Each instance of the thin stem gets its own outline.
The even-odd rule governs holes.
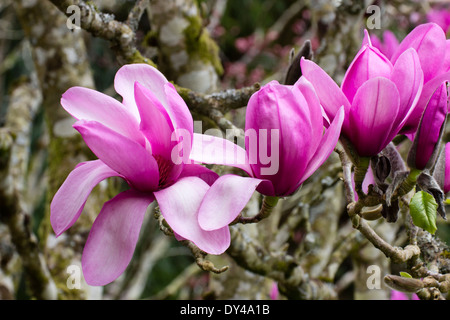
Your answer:
[[[265,196],[260,210],[258,214],[252,217],[242,217],[242,215],[239,215],[233,223],[240,223],[245,224],[252,223],[256,223],[270,216],[271,213],[278,202],[279,198],[277,197]]]
[[[359,199],[363,199],[366,195],[364,194],[362,185],[369,167],[370,163],[370,158],[368,157],[360,157],[358,163],[355,165],[354,172],[355,190],[357,194]]]

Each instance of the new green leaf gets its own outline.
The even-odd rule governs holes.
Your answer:
[[[423,191],[418,191],[413,197],[410,204],[410,213],[414,224],[419,227],[433,234],[434,234],[437,229],[436,222],[437,209],[438,205],[433,196]]]
[[[409,273],[405,272],[400,272],[400,276],[406,278],[412,278],[412,277]]]

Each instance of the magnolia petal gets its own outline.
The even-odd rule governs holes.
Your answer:
[[[447,111],[447,86],[445,82],[435,91],[424,112],[418,129],[414,139],[415,139],[414,144],[416,144],[417,151],[415,153],[415,167],[422,170],[424,169],[438,146],[440,140],[442,127],[445,122]]]
[[[450,39],[446,40],[446,48],[445,53],[446,51],[444,63],[443,64],[443,68],[442,68],[444,72],[449,72],[450,70]]]
[[[202,229],[207,230],[216,230],[228,226],[239,214],[244,208],[253,194],[256,188],[262,181],[261,179],[237,176],[235,175],[229,174],[220,177],[211,187],[206,193],[199,209],[198,220]]]
[[[417,108],[422,108],[422,110],[420,114],[415,114],[416,118],[418,115],[418,119],[414,119],[417,123],[418,124],[426,107],[437,89],[445,82],[450,82],[450,72],[446,72],[438,75],[426,83],[424,85],[418,102],[417,103]]]
[[[193,143],[189,158],[193,161],[201,163],[232,166],[243,170],[251,176],[253,175],[245,149],[229,140],[209,135],[194,133],[193,136]]]
[[[83,209],[87,199],[91,191],[100,181],[113,176],[120,176],[117,172],[111,169],[100,160],[95,160],[79,164],[73,171],[71,171],[66,179],[54,196],[50,206],[50,221],[56,236],[60,235],[74,224],[79,217]]]
[[[91,120],[99,122],[113,130],[140,143],[141,145],[145,145],[144,138],[139,129],[139,125],[138,120],[125,106],[115,99],[97,91],[88,88],[80,87],[72,87],[63,94],[61,100],[61,106],[77,120]]]
[[[298,183],[310,157],[311,157],[318,145],[322,136],[323,121],[319,104],[316,97],[315,104],[312,98],[314,94],[313,89],[300,81],[293,86],[285,86],[273,81],[263,87],[250,98],[247,106],[245,126],[246,139],[246,148],[254,177],[272,181],[276,196],[284,196],[289,189]],[[301,90],[305,91],[310,101],[306,100]]]
[[[197,177],[186,177],[179,180],[171,186],[154,193],[164,219],[178,236],[191,241],[200,249],[211,254],[221,254],[230,246],[230,232],[228,226],[212,231],[203,230],[200,226],[198,220],[198,211],[205,195],[210,187],[206,182]]]
[[[171,139],[173,128],[169,116],[155,95],[148,89],[136,81],[134,89],[135,91],[135,99],[140,115],[141,120],[140,125],[141,130],[151,145],[152,154],[161,156],[166,159],[169,160],[171,156],[171,152],[174,144]]]
[[[342,91],[345,95],[351,104],[359,88],[368,80],[377,77],[383,77],[389,79],[393,67],[390,61],[377,49],[369,45],[364,45],[357,54],[350,65],[346,72],[343,80],[341,86]]]
[[[185,102],[180,96],[173,85],[170,83],[166,83],[164,87],[168,103],[166,106],[166,111],[170,117],[174,131],[171,138],[172,142],[172,146],[171,159],[173,163],[178,164],[173,169],[171,173],[173,179],[177,179],[183,169],[183,165],[190,162],[189,157],[192,148],[193,140],[193,118]]]
[[[366,28],[365,30],[364,28],[364,33],[363,40],[361,46],[362,47],[366,45],[375,47],[381,51],[381,40],[375,35],[370,35]]]
[[[413,48],[417,51],[424,74],[424,82],[426,82],[433,78],[438,73],[439,73],[445,58],[446,38],[444,31],[436,23],[425,23],[416,27],[403,39],[394,53],[391,59],[392,63],[394,64],[403,52],[409,48]]]
[[[392,31],[388,30],[387,30],[383,32],[383,41],[382,50],[379,50],[390,60],[392,56],[398,47],[399,46],[399,42],[395,35]]]
[[[389,137],[393,136],[393,119],[396,119],[399,108],[399,93],[394,83],[386,78],[378,77],[369,80],[361,86],[355,96],[349,116],[349,120],[352,125],[352,131],[346,133],[348,139],[352,142],[360,156],[372,156],[377,154],[390,142]]]
[[[332,120],[337,113],[341,106],[343,106],[347,114],[351,106],[348,100],[339,87],[331,77],[315,63],[312,61],[302,58],[301,63],[302,74],[313,86],[320,101],[321,105],[324,109],[329,119]]]
[[[123,100],[122,102],[135,116],[138,120],[140,117],[139,112],[135,102],[134,89],[135,82],[138,82],[154,93],[158,102],[159,100],[165,109],[168,104],[164,89],[164,86],[168,81],[164,75],[157,69],[147,64],[141,64],[130,64],[122,66],[116,73],[114,81],[114,86],[117,93],[122,96]]]
[[[296,189],[318,169],[328,158],[333,151],[336,146],[340,136],[342,126],[344,121],[345,115],[345,111],[343,107],[341,107],[335,117],[330,126],[326,131],[322,138],[319,146],[315,153],[309,161],[301,179],[296,187]],[[294,188],[291,192],[295,191]]]
[[[315,152],[321,139],[314,139],[314,137],[322,137],[324,124],[323,109],[320,104],[320,102],[312,84],[303,77],[301,77],[297,82],[294,87],[299,89],[305,100],[307,104],[302,106],[308,108],[309,112],[309,116],[310,124],[312,129],[311,134],[313,138],[311,142],[317,142],[315,144],[311,143],[311,153]],[[326,121],[329,121],[328,117]]]
[[[155,190],[158,186],[159,180],[158,165],[155,159],[146,149],[136,142],[110,129],[95,121],[88,121],[80,120],[73,127],[79,131],[88,146],[96,156],[117,173],[125,177],[130,184],[135,188],[142,191]]]
[[[445,146],[444,153],[445,151],[445,173],[444,184],[443,189],[444,193],[448,193],[450,190],[450,143],[446,143]]]
[[[82,256],[82,266],[84,278],[89,285],[96,286],[103,286],[113,281],[122,274],[130,262],[134,252],[144,217],[148,207],[154,200],[153,194],[146,194],[130,189],[119,194],[112,199],[105,203],[99,214],[95,220],[91,229],[84,248]]]
[[[188,107],[185,102],[178,93],[176,89],[172,83],[169,82],[164,85],[164,89],[167,99],[168,103],[166,106],[166,110],[170,117],[173,124],[174,130],[187,130],[192,136],[193,132],[193,119]]]
[[[403,52],[397,60],[395,64],[391,75],[391,79],[396,85],[400,95],[400,104],[399,113],[397,117],[397,122],[393,125],[402,128],[400,133],[408,133],[414,131],[418,124],[414,122],[418,115],[419,115],[423,112],[423,108],[417,106],[423,86],[423,73],[417,53],[414,49],[410,48]]]
[[[209,185],[211,186],[219,177],[219,175],[215,172],[201,165],[197,164],[185,164],[183,170],[180,174],[178,178],[179,179],[180,179],[184,177],[194,176],[198,177],[204,181]]]

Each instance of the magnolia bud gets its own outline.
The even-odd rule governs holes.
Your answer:
[[[406,292],[411,293],[415,293],[424,288],[424,285],[421,280],[393,275],[388,275],[384,277],[384,282],[391,288],[398,291]]]

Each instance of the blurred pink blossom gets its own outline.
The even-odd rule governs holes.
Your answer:
[[[446,33],[449,29],[450,25],[450,10],[447,8],[441,8],[439,9],[431,9],[426,15],[426,17],[429,22],[433,22],[440,26]]]
[[[393,290],[391,290],[391,299],[389,300],[420,300],[416,294],[414,293],[410,296],[409,296],[405,293],[399,291]]]

